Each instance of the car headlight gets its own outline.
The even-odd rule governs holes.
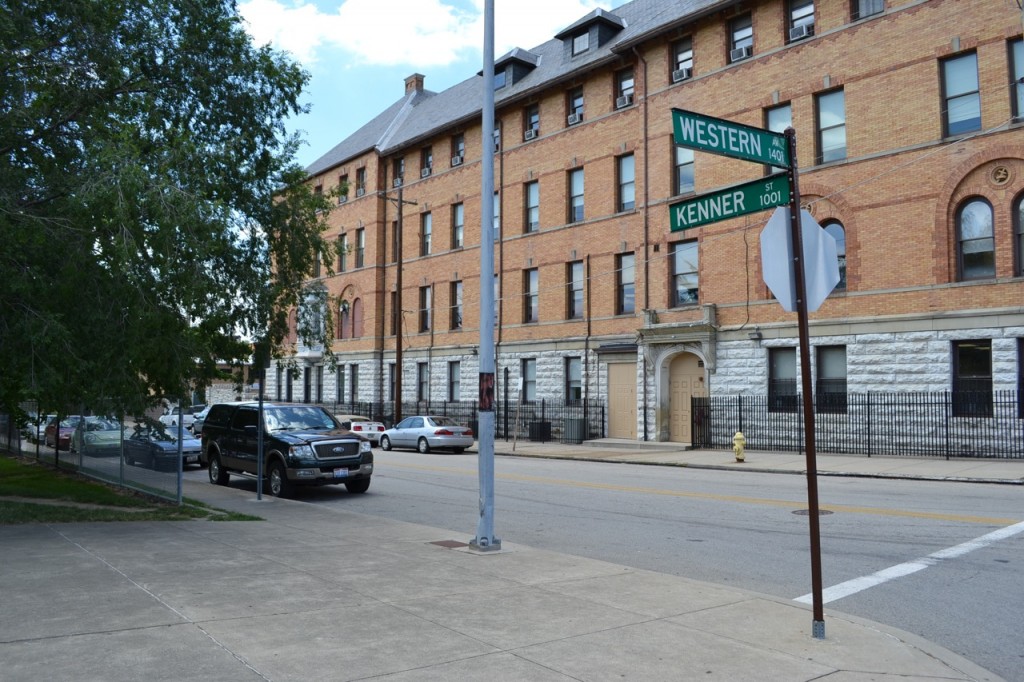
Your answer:
[[[290,455],[294,457],[307,458],[314,458],[314,452],[311,446],[307,444],[305,445],[291,446],[289,450]]]
[[[366,453],[372,451],[372,444],[368,441],[360,441],[360,453]]]
[[[96,441],[96,436],[93,434],[87,434],[84,439],[85,442],[90,444]]]

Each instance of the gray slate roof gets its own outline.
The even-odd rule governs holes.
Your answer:
[[[527,51],[517,48],[502,56],[501,60],[515,59],[537,64],[527,76],[495,92],[495,105],[498,109],[504,104],[540,91],[603,63],[616,59],[619,53],[656,34],[690,22],[704,15],[730,5],[737,4],[738,0],[634,0],[616,9],[614,13],[596,9],[556,35],[568,35],[590,22],[597,21],[623,26],[612,41],[572,58],[561,39],[553,39]],[[421,142],[440,131],[464,122],[468,124],[479,117],[483,98],[483,76],[475,75],[439,93],[424,91],[409,93],[307,167],[306,172],[313,176],[374,149],[384,156]]]

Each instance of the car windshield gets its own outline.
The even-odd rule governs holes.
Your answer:
[[[273,407],[265,408],[265,423],[269,431],[306,430],[321,430],[338,428],[338,425],[328,413],[317,407],[289,406],[287,407]]]
[[[87,431],[109,431],[120,430],[120,425],[115,421],[102,418],[89,418],[85,420],[84,426]]]
[[[82,419],[82,416],[71,416],[60,421],[60,427],[65,428],[75,428]]]

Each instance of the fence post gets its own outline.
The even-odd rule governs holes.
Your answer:
[[[947,391],[944,394],[944,406],[945,418],[944,422],[945,430],[945,457],[947,461],[950,459],[950,423],[952,408],[951,393]]]

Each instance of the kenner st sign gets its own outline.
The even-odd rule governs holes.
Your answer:
[[[747,214],[785,205],[790,201],[789,183],[785,174],[779,174],[708,193],[670,205],[670,231],[675,232]]]

